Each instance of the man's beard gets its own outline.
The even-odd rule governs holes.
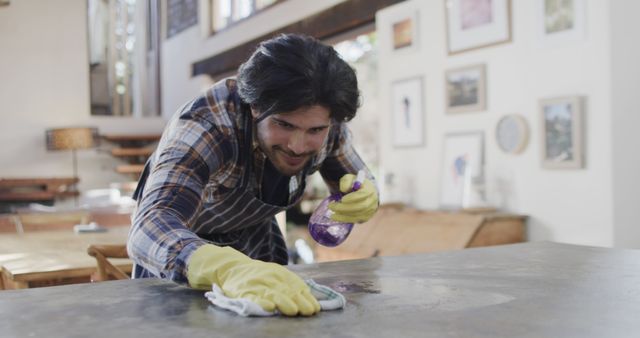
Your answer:
[[[276,145],[271,148],[271,154],[273,158],[269,159],[279,172],[287,176],[292,176],[297,174],[304,169],[304,168],[316,153],[315,151],[308,152],[301,154],[296,154],[292,152],[286,150],[281,147]],[[299,159],[303,162],[294,166],[288,163],[281,155],[286,155],[286,156],[295,159]],[[282,154],[278,157],[278,153]],[[278,158],[281,161],[277,161]],[[284,165],[286,167],[281,167]]]

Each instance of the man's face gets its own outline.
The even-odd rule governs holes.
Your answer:
[[[269,116],[258,123],[256,127],[257,133],[257,139],[262,150],[278,171],[287,176],[292,176],[300,172],[311,158],[320,151],[328,134],[331,122],[329,110],[321,106],[316,105],[302,108],[290,112],[275,114]],[[260,113],[252,108],[252,114],[255,119]]]

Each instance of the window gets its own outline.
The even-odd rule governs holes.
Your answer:
[[[160,0],[149,0],[145,2],[137,2],[133,0],[86,0],[89,59],[90,115],[115,116],[154,117],[161,115],[160,98],[160,22],[158,18],[160,10]]]
[[[210,0],[211,4],[210,8],[211,12],[211,31],[214,33],[224,29],[239,21],[247,18],[277,3],[284,1],[285,0]]]

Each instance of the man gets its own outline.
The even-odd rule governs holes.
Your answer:
[[[281,266],[288,261],[286,246],[273,215],[294,206],[302,196],[307,176],[319,170],[331,190],[347,193],[342,200],[331,205],[336,220],[347,222],[364,222],[374,215],[378,205],[377,193],[370,172],[361,189],[350,193],[356,171],[367,168],[353,149],[345,122],[354,117],[359,103],[359,95],[355,73],[331,48],[310,37],[298,35],[282,35],[260,44],[250,59],[239,68],[238,78],[222,80],[200,96],[183,106],[169,123],[153,156],[149,159],[134,195],[138,202],[128,243],[128,253],[135,262],[134,277],[162,277],[197,288],[210,289],[213,282],[218,284],[228,297],[251,299],[268,311],[278,310],[285,315],[313,315],[321,309],[301,278]]]

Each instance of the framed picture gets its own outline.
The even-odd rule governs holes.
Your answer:
[[[397,81],[392,84],[391,93],[392,107],[393,145],[401,147],[410,146],[421,146],[424,142],[424,112],[423,114],[424,107],[422,98],[423,90],[423,82],[421,77],[415,77]]]
[[[554,169],[559,168],[575,169],[583,167],[582,136],[582,99],[576,95],[569,97],[565,97],[541,100],[539,104],[542,130],[542,167]]]
[[[440,203],[441,207],[445,209],[457,209],[462,207],[465,193],[465,189],[470,189],[472,180],[479,181],[483,180],[484,150],[484,136],[483,132],[469,132],[467,133],[453,133],[445,135],[443,149],[443,158],[441,172],[441,180]]]
[[[542,44],[552,44],[561,45],[582,39],[585,35],[586,19],[586,0],[537,0],[537,11],[538,15],[537,26],[537,31],[539,39]]]
[[[198,19],[199,15],[198,8],[198,1],[190,0],[168,0],[163,3],[163,12],[167,14],[164,21],[166,21],[164,29],[166,29],[165,33],[166,39],[168,39],[189,28],[198,24]]]
[[[486,66],[483,64],[450,70],[445,73],[446,103],[446,109],[447,113],[456,113],[486,110]]]
[[[511,1],[509,0],[445,0],[448,50],[449,54],[454,54],[474,49],[511,41]]]
[[[393,47],[395,51],[402,48],[409,47],[413,44],[414,37],[413,36],[415,29],[413,28],[414,24],[413,18],[409,17],[397,22],[393,23]]]
[[[391,51],[397,53],[405,53],[414,51],[418,48],[419,42],[419,30],[418,25],[419,11],[415,4],[407,3],[400,7],[399,7],[388,13],[389,17],[385,22],[388,22],[388,26],[385,30],[389,37]]]

